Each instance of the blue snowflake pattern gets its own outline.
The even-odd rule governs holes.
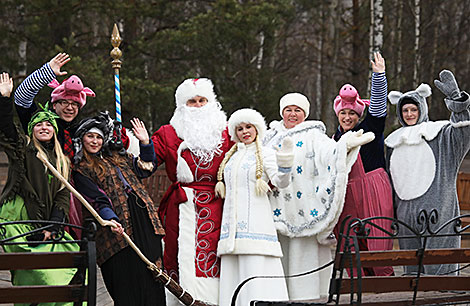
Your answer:
[[[247,229],[247,222],[245,221],[240,221],[242,222],[238,222],[238,229],[243,230]]]
[[[303,143],[304,142],[300,141],[295,145],[298,147],[302,147]]]
[[[319,190],[319,186],[317,186],[315,190],[315,191],[317,194]]]
[[[302,174],[303,168],[302,170],[302,166],[298,166],[296,169],[296,170],[298,174]]]
[[[300,191],[298,191],[297,194],[296,193],[298,199],[300,199],[302,195],[302,192]]]
[[[331,194],[331,189],[329,188],[327,188],[326,191],[328,194]]]
[[[227,232],[229,229],[229,225],[230,224],[226,223],[222,225],[222,232]]]
[[[281,214],[281,209],[277,208],[274,210],[273,209],[274,216],[279,217]]]
[[[327,170],[330,171],[331,169],[330,165],[328,165]]]
[[[310,211],[310,215],[313,217],[319,216],[318,215],[318,211],[315,209],[314,209]]]

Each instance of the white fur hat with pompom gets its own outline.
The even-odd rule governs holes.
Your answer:
[[[250,124],[254,125],[257,131],[259,139],[263,139],[266,131],[266,124],[264,118],[260,113],[253,109],[244,108],[246,109],[241,109],[234,112],[230,117],[228,121],[228,131],[232,141],[241,142],[236,135],[236,127],[242,123]]]

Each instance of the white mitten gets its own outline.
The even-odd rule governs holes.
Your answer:
[[[328,236],[318,241],[321,245],[329,246],[331,248],[335,248],[337,244],[337,240],[334,234],[332,233],[331,232]]]
[[[348,137],[346,142],[347,146],[347,150],[349,151],[354,148],[368,143],[374,140],[375,136],[373,132],[369,132],[363,133],[363,132],[362,128],[360,130],[356,132],[350,131],[350,135]]]
[[[290,168],[293,166],[294,158],[293,143],[292,138],[286,136],[283,140],[281,148],[276,152],[277,165],[282,168]]]

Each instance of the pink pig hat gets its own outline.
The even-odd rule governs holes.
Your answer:
[[[68,78],[64,80],[61,84],[55,79],[47,85],[54,89],[51,94],[51,102],[53,103],[59,100],[71,100],[79,103],[81,109],[86,103],[86,97],[88,96],[95,97],[95,93],[88,87],[84,87],[82,81],[77,75],[73,75]]]
[[[334,103],[334,110],[337,116],[341,110],[346,109],[350,109],[354,111],[361,117],[363,114],[366,105],[370,105],[370,101],[361,99],[355,87],[349,84],[345,84],[339,91],[339,95],[335,98]]]

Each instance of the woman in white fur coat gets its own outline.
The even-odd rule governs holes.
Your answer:
[[[267,182],[270,180],[273,185],[282,188],[289,185],[293,158],[292,141],[288,138],[284,140],[282,149],[277,152],[261,147],[260,138],[264,136],[266,129],[264,118],[256,111],[252,109],[241,109],[232,114],[228,122],[228,127],[231,138],[236,143],[226,155],[220,166],[218,174],[218,182],[215,188],[217,196],[225,197],[220,236],[217,252],[221,258],[220,291],[219,301],[222,306],[230,305],[233,294],[239,283],[252,276],[269,275],[284,275],[280,258],[282,254],[272,216],[270,204],[267,195],[270,188]],[[283,278],[271,279],[254,279],[243,286],[237,299],[237,305],[249,305],[251,300],[288,300],[286,283]]]
[[[360,145],[368,143],[374,139],[374,134],[370,132],[363,134],[362,130],[355,132],[348,132],[337,142],[327,136],[325,127],[322,121],[305,120],[309,114],[310,104],[307,97],[299,93],[289,93],[280,98],[280,113],[283,120],[271,122],[270,129],[262,142],[271,148],[278,148],[286,137],[291,137],[294,145],[294,160],[291,185],[284,189],[274,189],[270,195],[272,216],[279,234],[279,238],[284,256],[282,260],[284,270],[287,275],[293,275],[303,273],[318,268],[332,260],[331,247],[336,241],[332,233],[343,208],[349,171],[357,158]],[[331,266],[316,273],[287,279],[289,298],[293,300],[301,300],[314,299],[327,295],[331,270]]]

